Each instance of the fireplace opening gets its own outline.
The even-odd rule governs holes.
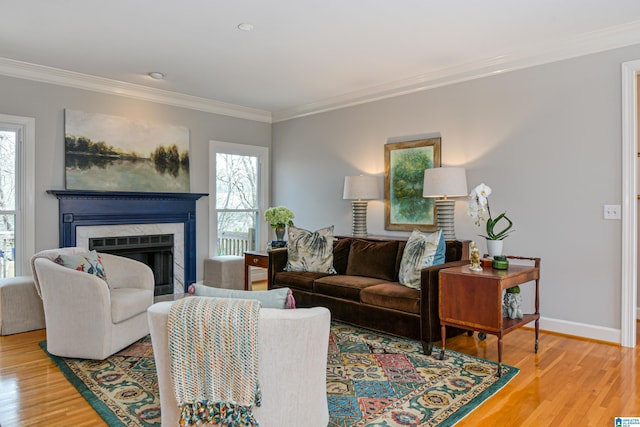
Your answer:
[[[122,256],[139,261],[149,266],[153,272],[155,281],[154,296],[170,294],[174,292],[173,262],[174,234],[161,234],[159,235],[125,236],[117,237],[103,237],[89,238],[89,250],[95,250],[101,252]]]

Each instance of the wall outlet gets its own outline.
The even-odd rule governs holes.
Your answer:
[[[603,213],[604,219],[621,219],[621,209],[620,205],[604,205],[603,208]]]

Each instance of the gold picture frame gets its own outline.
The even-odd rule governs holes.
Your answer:
[[[424,231],[437,231],[434,198],[422,198],[424,170],[429,168],[440,167],[441,159],[441,137],[432,138],[410,141],[385,144],[385,169],[384,190],[385,230],[393,230],[410,231],[417,229]]]

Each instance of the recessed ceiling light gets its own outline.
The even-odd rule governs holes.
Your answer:
[[[249,23],[240,23],[237,27],[239,30],[248,32],[253,30],[254,29],[254,25]]]
[[[161,80],[165,77],[163,73],[159,72],[149,72],[148,75],[152,78],[157,80]]]

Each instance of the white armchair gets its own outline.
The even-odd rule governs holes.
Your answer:
[[[54,261],[58,255],[75,255],[88,252],[82,248],[61,248],[39,252],[32,257],[32,267],[36,288],[43,301],[44,308],[48,351],[56,356],[102,360],[148,334],[148,323],[146,317],[146,309],[153,304],[154,288],[154,277],[150,268],[143,263],[127,258],[104,253],[99,253],[107,278],[107,282],[93,275],[58,265]]]
[[[322,307],[289,310],[261,308],[259,318],[259,369],[258,378],[262,392],[262,406],[254,408],[253,412],[261,427],[327,427],[329,417],[326,389],[326,373],[330,319],[330,311]],[[158,378],[161,406],[161,426],[177,426],[179,422],[179,407],[175,397],[172,379],[170,374],[169,341],[167,326],[169,309],[174,302],[159,302],[148,309],[149,324]]]

